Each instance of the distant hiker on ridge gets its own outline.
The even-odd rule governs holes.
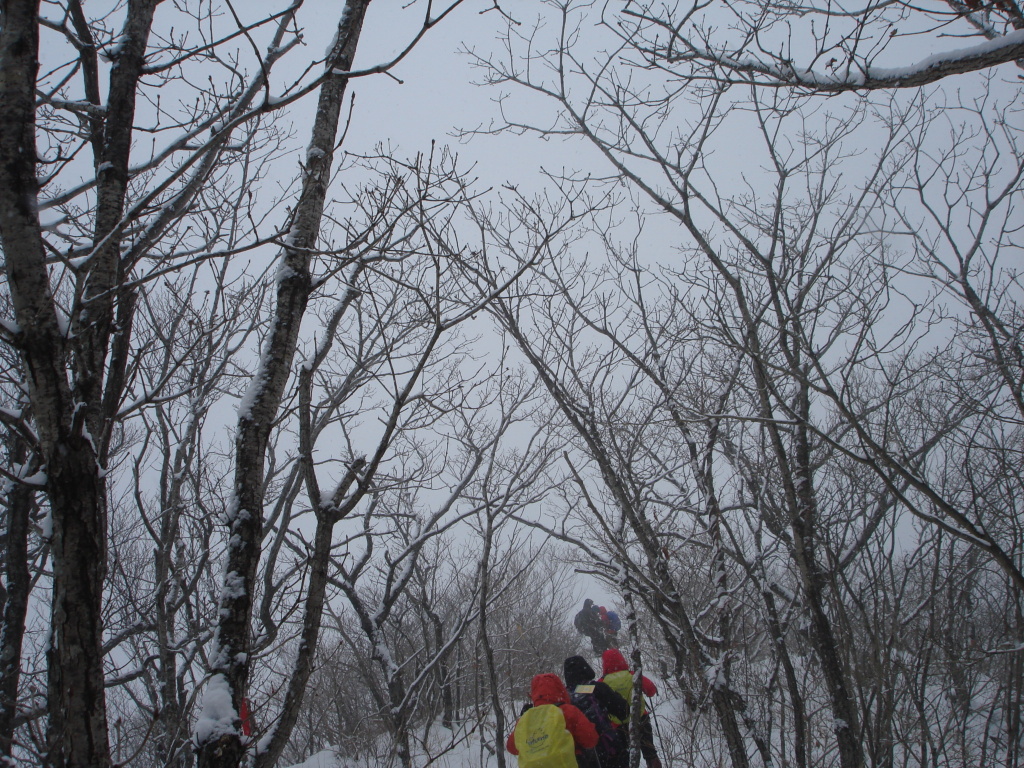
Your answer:
[[[606,635],[606,643],[608,648],[616,648],[618,644],[617,641],[617,634],[622,625],[618,615],[615,611],[609,611],[604,606],[600,606],[599,611]]]
[[[609,638],[606,625],[602,618],[601,608],[595,605],[592,600],[586,599],[582,610],[577,613],[574,619],[574,625],[578,632],[588,637],[591,641],[595,654],[601,654],[610,647]]]

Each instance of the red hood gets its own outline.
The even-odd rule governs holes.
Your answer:
[[[608,649],[603,654],[602,658],[603,674],[606,675],[621,671],[628,670],[628,665],[622,653],[617,649]]]
[[[568,692],[563,682],[556,674],[551,673],[537,674],[531,681],[531,698],[534,706],[540,706],[546,704],[560,705],[570,703],[570,698]]]

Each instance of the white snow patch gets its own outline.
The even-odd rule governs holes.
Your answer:
[[[297,224],[294,224],[284,236],[282,241],[285,247],[292,247],[300,233],[300,230]]]
[[[38,471],[30,476],[23,478],[22,481],[25,484],[37,487],[43,487],[47,484],[48,477],[45,471]]]
[[[226,574],[222,594],[222,599],[226,601],[238,599],[245,595],[245,583],[243,577],[236,572],[232,571]]]
[[[59,218],[46,220],[40,220],[40,229],[45,232],[53,232],[57,231],[58,227],[64,224],[68,221],[68,215],[61,215]]]
[[[726,688],[727,682],[724,667],[721,658],[713,664],[704,670],[704,676],[709,686],[715,689],[722,689]]]
[[[262,736],[257,743],[256,752],[258,754],[263,754],[269,750],[278,726],[274,725],[268,729],[267,733]]]
[[[8,418],[14,420],[21,420],[23,417],[23,410],[20,408],[8,408],[0,406],[0,411]],[[22,465],[19,464],[15,465],[15,470],[20,473]]]
[[[295,768],[342,768],[342,764],[336,752],[332,750],[325,750],[311,756],[304,762],[292,767]]]
[[[324,55],[325,58],[329,59],[335,48],[338,42],[339,31],[337,28],[330,42],[325,50]]]
[[[297,272],[286,262],[283,259],[276,273],[275,280],[276,285],[278,285],[292,277],[297,275]]]
[[[985,55],[1006,48],[1024,43],[1024,30],[1016,30],[1008,34],[967,47],[941,52],[930,56],[909,66],[897,68],[869,68],[869,76],[873,78],[886,79],[903,79],[918,74],[938,65],[956,62]]]
[[[230,688],[228,682],[223,674],[216,674],[209,679],[204,694],[201,713],[195,725],[193,732],[193,742],[198,745],[215,739],[223,735],[236,732],[237,715],[232,705]]]
[[[238,409],[238,415],[239,419],[250,420],[252,417],[252,410],[258,396],[261,392],[263,386],[262,375],[257,375],[249,384],[243,396],[239,402]]]

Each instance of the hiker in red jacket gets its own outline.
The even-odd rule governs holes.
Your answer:
[[[623,655],[618,649],[609,649],[602,654],[603,681],[632,705],[633,676]],[[641,680],[641,687],[644,697],[638,729],[640,748],[648,768],[661,768],[662,764],[655,748],[650,714],[647,710],[646,697],[657,695],[657,686],[645,676]],[[610,719],[624,729],[628,729],[628,718],[625,722],[612,716]],[[624,735],[628,738],[628,731]]]
[[[570,703],[570,696],[563,682],[555,673],[536,674],[531,683],[531,700],[534,707],[550,704],[556,705],[561,709],[565,722],[565,728],[572,737],[577,757],[585,750],[593,749],[598,744],[598,735],[594,726],[579,709]],[[514,755],[518,755],[520,751],[515,742],[515,729],[509,734],[506,744],[507,750]]]

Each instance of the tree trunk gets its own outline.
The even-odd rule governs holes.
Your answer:
[[[324,203],[329,183],[344,94],[365,15],[370,0],[347,0],[338,27],[338,34],[327,61],[328,72],[321,87],[300,197],[293,214],[291,230],[281,259],[275,313],[259,369],[240,408],[235,443],[236,462],[233,507],[228,510],[229,540],[217,633],[219,647],[212,653],[211,673],[222,673],[229,684],[234,712],[238,712],[247,688],[250,666],[250,621],[263,529],[263,501],[266,449],[290,373],[300,327],[311,289],[310,260],[319,236]],[[237,726],[233,732],[216,736],[199,745],[199,765],[203,768],[236,768],[245,752]]]
[[[783,667],[788,692],[793,710],[793,719],[794,759],[796,768],[807,768],[807,751],[806,747],[807,733],[806,715],[803,696],[800,690],[795,668],[786,643],[775,602],[774,596],[766,585],[762,585],[761,593],[766,605],[767,621],[768,628]]]
[[[31,585],[28,558],[28,537],[31,512],[35,505],[35,491],[30,485],[14,484],[7,495],[7,523],[4,533],[4,599],[2,632],[0,632],[0,763],[11,762],[16,721],[23,641]],[[36,470],[35,462],[28,462],[28,452],[23,441],[15,437],[16,444],[9,457],[8,465],[27,464],[30,473]]]
[[[505,751],[505,714],[501,704],[497,670],[492,646],[489,640],[486,609],[490,588],[490,556],[493,538],[493,520],[489,508],[485,512],[487,518],[484,533],[484,546],[480,561],[480,577],[479,617],[480,641],[488,677],[491,705],[495,718],[495,734],[494,751],[498,768],[506,768]]]
[[[49,665],[49,761],[52,765],[103,768],[109,764],[103,673],[101,608],[105,557],[105,495],[94,445],[81,418],[67,380],[65,344],[52,300],[37,210],[35,88],[38,65],[38,2],[5,2],[0,40],[0,175],[0,230],[18,331],[16,342],[24,362],[28,388],[40,441],[53,523],[52,641],[47,653]]]
[[[864,768],[864,758],[859,719],[850,694],[837,641],[825,607],[826,582],[816,556],[817,516],[808,432],[809,398],[806,383],[802,386],[798,410],[803,420],[796,428],[795,472],[797,476],[793,492],[796,500],[796,509],[791,526],[793,534],[792,554],[798,568],[810,613],[811,637],[821,665],[834,719],[833,725],[842,768]]]
[[[163,500],[159,545],[154,555],[156,636],[158,643],[159,662],[156,671],[159,688],[159,712],[157,716],[154,751],[161,765],[183,768],[190,764],[192,750],[188,740],[188,726],[181,704],[182,692],[178,675],[178,652],[175,636],[181,597],[174,560],[174,551],[179,542],[181,518],[184,506],[182,489],[200,420],[200,414],[193,413],[171,463],[166,494]]]
[[[105,766],[110,764],[101,642],[103,630],[101,608],[106,567],[105,488],[96,471],[96,457],[88,436],[76,435],[60,444],[48,457],[48,488],[53,517],[52,557],[53,565],[52,643],[47,653],[49,672],[49,717],[48,741],[51,763],[56,766]]]
[[[280,719],[276,725],[271,739],[265,750],[256,756],[255,768],[270,768],[276,764],[288,742],[300,714],[302,701],[309,678],[312,672],[322,621],[323,608],[328,580],[327,572],[330,561],[330,550],[335,521],[322,512],[318,516],[311,559],[311,567],[301,636],[292,673],[288,683]]]

